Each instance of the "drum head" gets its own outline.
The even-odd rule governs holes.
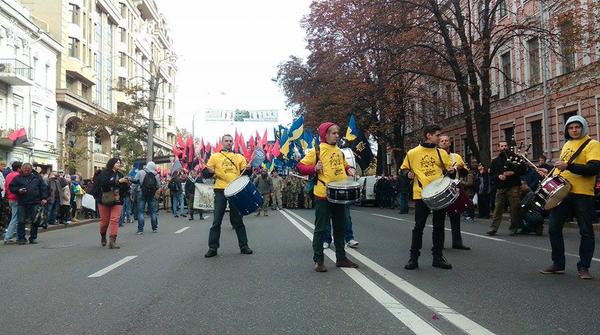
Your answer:
[[[550,194],[547,200],[546,201],[544,208],[545,210],[549,210],[557,206],[566,198],[569,193],[571,189],[571,185],[567,183]]]
[[[435,195],[449,187],[452,181],[449,177],[443,177],[433,181],[424,187],[421,194],[422,198],[429,198],[435,196]]]
[[[328,183],[327,187],[338,189],[351,189],[360,188],[360,184],[356,181],[350,180],[344,180],[340,181],[336,181]]]
[[[240,176],[229,184],[225,189],[224,192],[225,197],[229,197],[236,194],[246,187],[246,186],[250,181],[249,177],[247,176]]]

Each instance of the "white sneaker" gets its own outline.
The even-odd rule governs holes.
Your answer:
[[[328,249],[330,246],[330,244],[326,242],[323,242],[323,247],[324,249]]]
[[[349,241],[345,244],[349,247],[352,248],[356,248],[359,244],[359,242],[355,240],[354,241],[353,239]]]

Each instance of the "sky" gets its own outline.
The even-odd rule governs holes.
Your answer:
[[[192,118],[195,113],[195,137],[203,137],[212,141],[226,132],[234,132],[233,126],[237,126],[247,140],[257,127],[262,136],[266,124],[231,125],[223,122],[207,123],[204,119],[204,110],[209,109],[279,109],[279,124],[289,124],[292,119],[291,112],[285,109],[285,97],[278,85],[271,80],[276,76],[278,63],[286,61],[292,54],[306,59],[308,52],[306,48],[305,33],[299,22],[309,12],[310,0],[156,0],[159,11],[165,14],[170,29],[175,51],[178,55],[175,104],[177,126],[192,131]],[[273,138],[272,130],[268,137]]]

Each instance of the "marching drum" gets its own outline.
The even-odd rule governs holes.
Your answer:
[[[570,183],[564,178],[559,175],[555,175],[547,178],[541,182],[539,190],[536,194],[535,205],[544,210],[549,210],[559,205],[569,193],[571,189]]]
[[[451,204],[447,207],[447,212],[452,213],[456,213],[461,214],[467,210],[471,201],[469,197],[466,193],[462,188],[458,187],[459,191],[459,195],[457,199]]]
[[[224,191],[224,196],[237,208],[241,215],[247,215],[255,211],[263,205],[264,201],[262,196],[255,187],[248,176],[240,176],[229,184]]]
[[[452,179],[446,176],[433,181],[424,187],[421,194],[423,202],[432,210],[439,210],[448,207],[457,201],[460,195],[460,189],[458,186],[458,180]]]
[[[358,182],[351,180],[344,180],[340,181],[330,182],[327,186],[327,197],[328,201],[333,203],[340,204],[347,204],[356,202],[361,200],[361,186]]]

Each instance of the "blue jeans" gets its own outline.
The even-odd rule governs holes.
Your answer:
[[[17,236],[17,241],[25,241],[26,239],[25,224],[30,223],[30,235],[29,242],[37,239],[38,224],[35,221],[35,216],[37,212],[39,205],[19,205],[18,213]]]
[[[11,209],[11,219],[7,228],[7,230],[4,239],[6,241],[11,240],[14,236],[18,221],[18,207],[17,202],[9,201],[9,205]]]
[[[179,207],[182,205],[181,201],[180,194],[176,193],[173,193],[172,196],[172,211],[173,215],[180,215],[182,212],[182,208]]]
[[[346,205],[344,210],[345,222],[344,232],[345,234],[345,242],[349,242],[349,241],[354,239],[352,227],[352,222],[350,214],[350,206]],[[323,242],[331,244],[332,240],[331,227],[331,222],[325,225],[325,229],[323,238]]]
[[[399,206],[399,210],[401,214],[407,214],[409,211],[408,203],[409,201],[409,196],[408,192],[399,192],[397,197]]]
[[[551,210],[549,218],[549,236],[552,248],[552,260],[555,265],[563,269],[565,268],[564,241],[562,230],[566,219],[572,215],[577,219],[581,238],[580,239],[579,253],[580,259],[577,265],[578,269],[584,268],[589,269],[595,248],[595,237],[592,223],[595,217],[595,209],[594,200],[592,196],[569,194],[560,205]]]
[[[138,205],[137,208],[138,232],[143,232],[145,224],[144,217],[146,205],[147,204],[150,211],[151,224],[152,230],[156,230],[158,228],[157,207],[157,200],[154,196],[149,199],[144,199],[142,195],[138,193],[137,202]]]
[[[47,207],[47,218],[46,223],[47,225],[51,225],[55,224],[57,211],[60,205],[60,198],[52,203],[48,203],[46,209]]]
[[[132,209],[132,204],[130,196],[127,196],[123,198],[123,203],[121,215],[119,221],[119,226],[123,226],[125,219],[128,221],[131,219]]]

